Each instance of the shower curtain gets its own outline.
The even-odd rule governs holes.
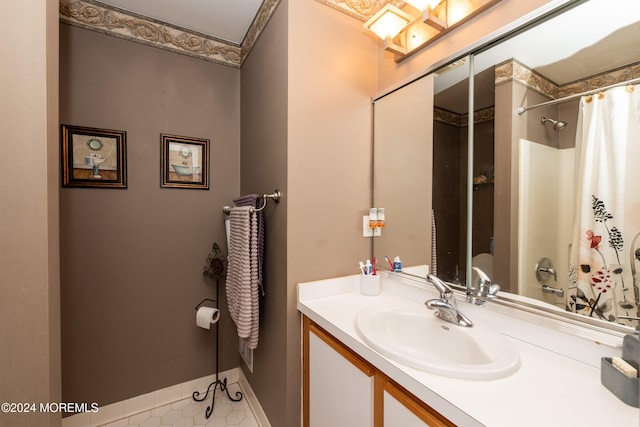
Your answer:
[[[639,323],[635,320],[621,319],[617,316],[640,316],[639,301],[640,237],[640,85],[613,88],[595,95],[581,97],[576,138],[577,194],[573,238],[570,255],[568,310],[589,316],[634,326]]]

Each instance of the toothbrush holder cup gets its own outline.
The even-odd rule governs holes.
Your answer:
[[[377,296],[380,292],[380,275],[360,275],[360,290],[361,294],[371,296]]]

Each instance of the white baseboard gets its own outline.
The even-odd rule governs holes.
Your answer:
[[[210,375],[158,390],[122,401],[99,407],[98,411],[94,413],[90,412],[79,413],[62,419],[62,427],[98,427],[125,418],[191,397],[195,390],[205,393],[209,384],[215,380],[215,374]],[[271,427],[249,384],[239,368],[234,368],[220,373],[219,378],[227,378],[227,384],[238,383],[242,389],[249,405],[256,416],[259,427]]]
[[[249,405],[256,419],[256,421],[259,427],[272,427],[265,413],[242,370],[243,369],[239,369],[239,382],[240,386],[244,393],[244,397],[246,398]]]

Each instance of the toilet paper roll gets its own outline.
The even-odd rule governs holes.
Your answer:
[[[219,320],[220,314],[219,310],[217,308],[205,307],[200,307],[196,313],[196,325],[201,328],[210,329],[210,325],[215,323]]]

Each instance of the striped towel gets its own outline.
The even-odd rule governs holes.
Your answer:
[[[251,212],[252,207],[233,207],[230,212],[230,238],[228,258],[228,272],[226,282],[226,291],[230,315],[236,325],[238,336],[243,339],[248,347],[254,350],[257,346],[258,340],[259,310],[258,285],[258,273],[257,222],[255,212]]]
[[[258,242],[257,240],[258,272],[258,285],[261,297],[265,295],[263,276],[264,244],[264,211],[260,211],[256,213],[257,217],[257,234]],[[257,208],[262,207],[264,202],[266,202],[262,197],[257,194],[249,194],[234,199],[234,206],[251,206]]]

